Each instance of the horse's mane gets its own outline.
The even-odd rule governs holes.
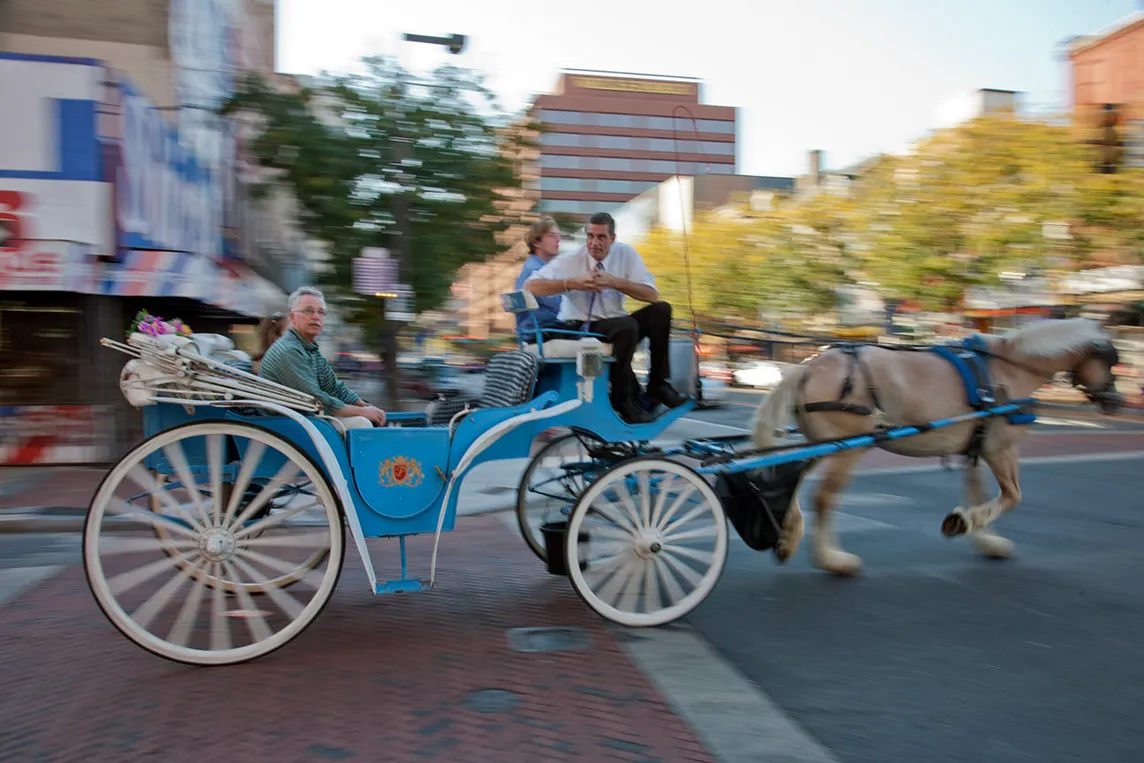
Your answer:
[[[1093,344],[1108,340],[1099,322],[1086,318],[1063,319],[1038,321],[1005,334],[1001,338],[1005,345],[1016,355],[1033,358],[1055,359],[1083,351]]]

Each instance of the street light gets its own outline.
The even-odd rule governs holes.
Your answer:
[[[467,41],[466,36],[461,34],[454,34],[449,37],[439,37],[406,33],[403,37],[405,41],[432,44],[445,47],[453,54],[460,54],[465,48]]]

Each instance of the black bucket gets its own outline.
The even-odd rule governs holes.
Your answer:
[[[556,575],[567,576],[567,569],[565,563],[565,541],[568,523],[563,521],[542,524],[540,528],[544,541],[547,560],[547,569],[549,573]],[[587,542],[589,538],[587,531],[581,530],[578,536],[579,542]],[[586,562],[580,562],[580,570],[586,569]]]

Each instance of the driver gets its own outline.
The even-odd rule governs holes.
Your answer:
[[[611,402],[617,413],[629,423],[647,423],[655,418],[639,404],[640,386],[630,366],[637,345],[644,337],[649,340],[650,367],[646,394],[648,398],[673,409],[688,400],[668,382],[670,371],[668,350],[671,325],[671,304],[659,299],[654,276],[649,272],[637,251],[629,245],[616,241],[614,220],[609,213],[596,213],[588,219],[586,248],[559,255],[533,273],[523,287],[538,297],[563,295],[558,319],[566,330],[583,331],[604,335],[613,348],[611,376]],[[629,314],[623,305],[626,296],[649,304]]]

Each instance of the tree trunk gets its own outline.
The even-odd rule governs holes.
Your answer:
[[[386,410],[395,411],[401,411],[400,380],[397,359],[397,332],[401,324],[389,321],[383,321],[381,325],[381,354],[383,362],[384,386],[386,398]]]

